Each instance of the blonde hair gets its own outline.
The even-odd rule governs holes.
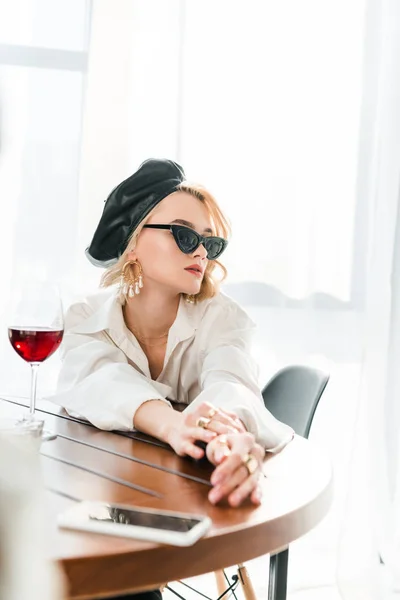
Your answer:
[[[216,200],[208,190],[197,184],[191,184],[187,182],[183,182],[176,189],[177,192],[185,192],[196,198],[204,204],[208,212],[212,222],[213,234],[228,239],[231,231],[230,224],[220,208]],[[108,287],[112,285],[119,284],[123,266],[128,260],[127,255],[134,250],[139,236],[144,226],[148,221],[157,207],[157,205],[139,224],[131,235],[125,250],[118,260],[117,263],[107,269],[102,275],[100,285],[102,287]],[[219,291],[221,283],[227,277],[227,269],[217,260],[212,260],[208,262],[204,275],[200,291],[194,298],[195,303],[214,297]],[[124,302],[125,298],[121,294],[121,301]],[[181,294],[186,298],[189,297],[185,294]]]

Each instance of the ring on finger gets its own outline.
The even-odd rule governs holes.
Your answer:
[[[209,411],[207,417],[211,420],[217,413],[217,411],[213,406]]]
[[[202,417],[203,416],[199,417],[196,423],[196,426],[199,427],[206,429],[211,420],[210,418]]]
[[[256,458],[252,455],[248,453],[243,458],[243,464],[246,468],[248,472],[249,475],[252,475],[258,469],[259,465],[259,464]]]

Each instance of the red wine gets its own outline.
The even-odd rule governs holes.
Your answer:
[[[22,358],[28,362],[42,362],[54,353],[62,341],[64,330],[52,330],[44,328],[17,328],[13,327],[8,329],[9,338],[11,344],[14,349]]]

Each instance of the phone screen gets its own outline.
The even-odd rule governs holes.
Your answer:
[[[95,520],[105,522],[111,522],[135,526],[179,532],[186,532],[191,530],[201,521],[197,519],[183,517],[171,515],[155,514],[133,509],[104,504],[86,508],[85,512],[80,513],[80,517],[91,520]]]

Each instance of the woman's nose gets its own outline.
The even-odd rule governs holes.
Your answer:
[[[203,244],[200,244],[196,249],[193,254],[194,259],[195,258],[198,257],[202,259],[200,260],[203,260],[207,258],[207,252]]]

